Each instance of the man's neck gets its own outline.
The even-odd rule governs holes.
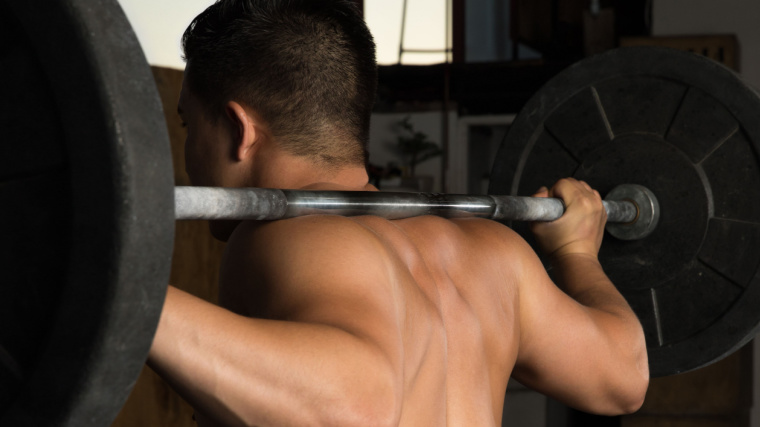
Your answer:
[[[252,186],[267,188],[296,189],[325,190],[360,191],[371,191],[376,189],[368,183],[369,179],[365,167],[360,165],[346,166],[336,169],[325,167],[314,162],[304,157],[290,155],[280,152],[263,156],[251,179]]]
[[[365,167],[348,167],[341,169],[328,177],[323,179],[316,180],[306,185],[299,186],[298,188],[309,190],[327,190],[350,191],[378,191],[377,188],[368,183],[368,177]]]
[[[263,163],[251,179],[237,186],[247,187],[318,190],[357,191],[378,191],[376,187],[369,184],[366,169],[362,166],[354,166],[344,167],[338,170],[330,171],[302,158],[290,156],[272,157],[270,161]],[[212,235],[219,240],[226,242],[241,221],[234,220],[232,221],[213,221],[209,223]]]

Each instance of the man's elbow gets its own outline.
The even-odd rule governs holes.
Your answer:
[[[610,408],[608,408],[609,415],[617,415],[630,414],[639,410],[643,405],[646,395],[649,383],[649,376],[648,369],[637,369],[625,378],[613,394],[614,398]]]
[[[586,400],[587,407],[580,409],[600,415],[613,416],[635,413],[643,406],[649,384],[649,372],[646,357],[642,358],[638,358],[637,363],[619,363],[609,367],[608,371],[600,378],[604,378],[601,383],[597,383],[598,387],[593,398]]]
[[[645,381],[640,381],[635,384],[626,384],[623,388],[619,385],[612,390],[609,390],[601,396],[597,396],[597,399],[578,405],[577,408],[590,413],[605,416],[614,416],[630,414],[634,413],[640,409],[644,402],[649,379]]]
[[[618,393],[614,393],[618,398],[617,412],[620,414],[630,414],[639,410],[643,404],[648,389],[650,376],[649,369],[648,355],[644,335],[639,323],[636,323],[636,328],[633,341],[635,345],[623,347],[620,352],[620,358],[621,364],[612,369],[617,372]]]
[[[629,386],[630,389],[624,399],[621,399],[619,411],[621,415],[624,414],[630,414],[639,410],[643,405],[648,387],[649,382],[649,378],[647,377],[638,380],[637,382]]]

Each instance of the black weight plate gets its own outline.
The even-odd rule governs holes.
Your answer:
[[[0,215],[0,271],[4,272],[0,301],[0,426],[101,426],[110,424],[126,399],[141,370],[158,321],[169,273],[174,227],[172,170],[168,139],[160,103],[150,71],[135,36],[116,0],[62,0],[24,1],[0,0],[0,124],[3,136],[0,140],[0,196],[4,203]]]
[[[607,235],[599,255],[603,267],[642,321],[647,339],[651,376],[670,375],[695,369],[725,357],[753,338],[760,323],[760,275],[760,201],[755,192],[760,186],[758,159],[760,97],[734,73],[717,63],[697,55],[661,48],[622,48],[579,62],[558,75],[531,99],[515,121],[501,147],[493,167],[490,194],[531,195],[540,185],[549,185],[566,175],[585,180],[604,194],[620,183],[643,184],[655,193],[661,206],[661,219],[655,232],[642,240],[624,242]],[[532,243],[527,225],[514,223],[512,227]]]
[[[0,385],[0,410],[6,409],[33,371],[54,319],[54,314],[64,281],[68,259],[66,253],[69,243],[68,189],[66,171],[58,171],[0,184],[0,199],[14,203],[0,211],[0,233],[3,237],[0,247],[0,257],[3,267],[3,285],[0,289],[0,324],[5,325],[0,330]],[[56,215],[47,203],[54,203],[62,209],[62,215]],[[49,196],[39,197],[49,191]]]

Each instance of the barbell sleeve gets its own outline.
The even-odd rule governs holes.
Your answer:
[[[550,221],[561,217],[565,207],[560,199],[511,196],[437,194],[431,193],[317,191],[303,190],[289,190],[258,188],[225,188],[177,186],[175,190],[176,220],[275,220],[313,214],[333,214],[345,216],[374,215],[389,219],[398,219],[424,215],[432,215],[450,218],[460,218],[475,217],[499,220],[532,221]],[[607,200],[603,201],[608,217],[608,223],[633,223],[639,215],[639,209],[633,200]]]

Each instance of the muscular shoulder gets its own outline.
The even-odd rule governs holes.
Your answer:
[[[371,294],[390,287],[392,278],[387,267],[388,255],[384,246],[374,233],[353,219],[336,216],[308,216],[285,220],[269,222],[249,222],[241,224],[233,234],[228,244],[222,268],[222,279],[225,287],[254,287],[265,290],[261,293],[267,300],[267,304],[290,316],[296,310],[303,310],[306,305],[315,307],[320,305],[335,306],[346,302],[361,292]]]
[[[379,242],[376,236],[365,227],[350,218],[328,215],[316,215],[269,222],[248,222],[241,224],[230,239],[229,245],[234,250],[243,252],[252,251],[267,261],[275,261],[279,258],[297,256],[299,260],[331,258],[341,254],[358,256],[378,248]]]
[[[473,256],[495,265],[503,265],[518,261],[524,256],[532,256],[533,252],[529,245],[516,233],[508,227],[495,221],[483,219],[458,219],[450,220],[434,217],[425,217],[420,222],[413,218],[404,227],[419,240],[427,242],[442,252],[447,248],[453,251],[455,256]]]

